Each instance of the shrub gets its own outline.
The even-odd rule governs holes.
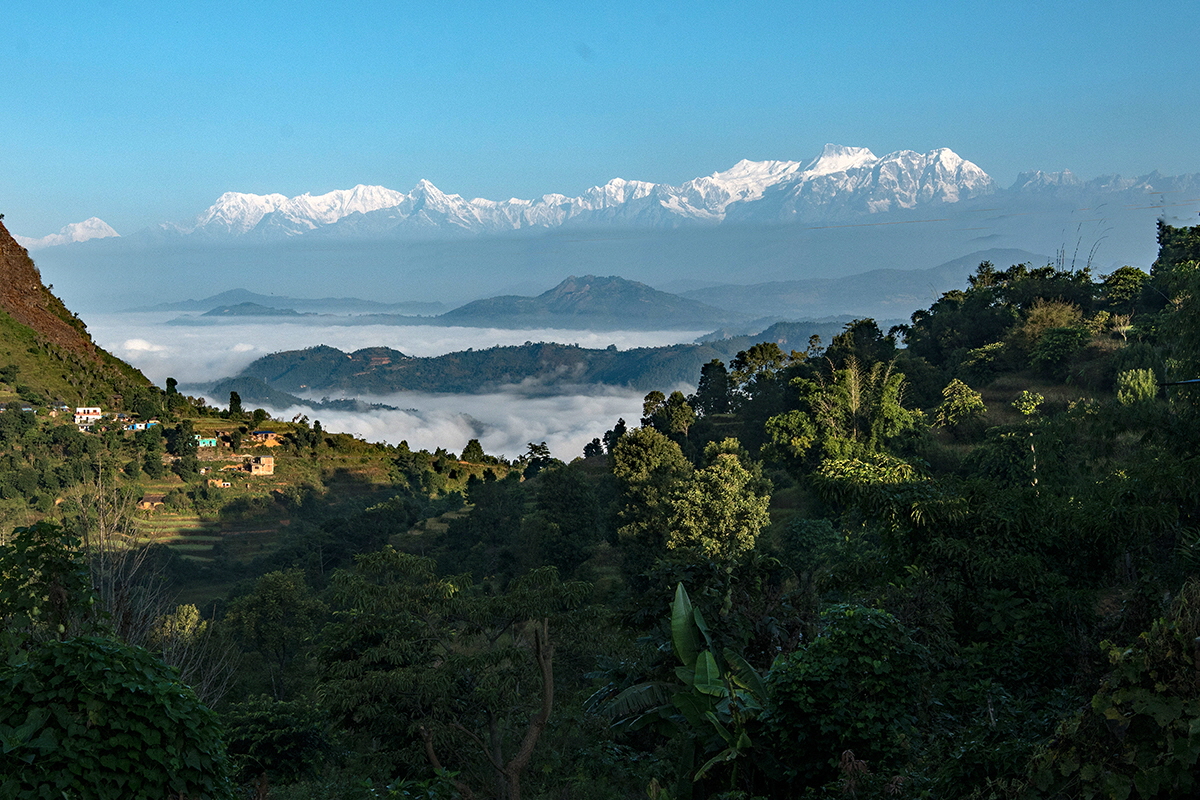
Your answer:
[[[148,652],[103,637],[85,636],[42,644],[29,651],[24,661],[0,670],[0,776],[0,796],[16,798],[84,797],[104,800],[135,797],[160,798],[183,795],[194,800],[224,800],[231,798],[221,728],[216,718],[178,678],[176,673]]]
[[[1117,399],[1123,405],[1133,405],[1140,402],[1153,399],[1158,393],[1157,381],[1153,372],[1148,369],[1133,369],[1120,372],[1117,376]]]
[[[1031,361],[1034,367],[1044,370],[1051,371],[1062,365],[1070,358],[1085,348],[1090,340],[1091,335],[1084,327],[1053,327],[1044,332],[1033,347],[1031,355]]]
[[[771,707],[765,721],[772,735],[779,763],[788,765],[791,776],[806,785],[823,785],[834,779],[839,756],[849,748],[860,757],[891,768],[906,759],[917,721],[916,712],[924,700],[928,675],[927,652],[893,616],[884,611],[841,603],[821,613],[822,630],[811,642],[776,662],[767,678]]]
[[[980,394],[956,377],[942,391],[943,401],[934,411],[936,426],[953,428],[970,420],[980,417],[986,413],[986,407]]]

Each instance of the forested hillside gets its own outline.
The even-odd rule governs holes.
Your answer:
[[[315,392],[332,391],[376,395],[405,391],[464,392],[492,391],[513,384],[539,386],[551,390],[597,384],[649,389],[694,383],[702,366],[713,359],[729,359],[757,342],[806,343],[814,336],[827,338],[842,329],[844,323],[826,321],[778,322],[755,336],[709,335],[700,343],[618,350],[614,345],[604,349],[581,348],[577,345],[542,342],[454,352],[434,357],[415,357],[387,347],[368,347],[349,353],[323,345],[302,350],[273,353],[255,360],[236,377],[225,381],[259,380],[286,392]]]
[[[1068,264],[980,266],[966,284],[888,332],[866,319],[799,350],[764,341],[701,364],[695,394],[651,390],[641,420],[617,420],[580,454],[553,454],[536,441],[513,463],[486,454],[475,440],[460,454],[376,445],[243,409],[235,391],[228,409],[206,409],[170,388],[159,394],[166,434],[78,433],[109,453],[138,454],[69,504],[47,486],[23,510],[29,522],[0,547],[0,611],[9,658],[0,671],[1,793],[33,798],[41,788],[125,798],[135,780],[159,796],[289,798],[985,798],[1196,797],[1200,746],[1200,403],[1200,228],[1159,227],[1160,255],[1149,274],[1127,267],[1099,277]],[[276,458],[277,471],[222,488],[202,477],[193,432],[227,435],[211,452]],[[69,464],[70,454],[38,449],[63,434],[32,414],[0,441],[7,455]],[[204,555],[173,540],[142,547],[152,526],[184,512],[218,532]],[[108,500],[154,479],[172,487],[174,510],[129,511]]]

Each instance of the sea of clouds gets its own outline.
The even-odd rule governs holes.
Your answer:
[[[514,386],[514,391],[474,395],[407,392],[369,399],[403,409],[360,412],[317,410],[303,405],[286,409],[267,409],[275,418],[290,419],[301,414],[320,421],[324,429],[350,433],[370,441],[384,441],[394,445],[404,440],[413,449],[433,450],[441,447],[459,453],[471,438],[479,439],[486,453],[514,459],[527,451],[529,443],[545,442],[553,455],[566,461],[581,455],[586,444],[612,427],[620,417],[635,427],[641,415],[643,393],[613,388],[579,387],[575,393],[546,396],[527,395]],[[224,404],[229,398],[208,398],[215,404]]]
[[[372,346],[386,346],[415,356],[431,356],[462,350],[537,341],[573,343],[586,348],[660,346],[694,340],[703,331],[575,331],[548,329],[516,330],[428,326],[348,326],[286,321],[226,321],[205,325],[165,324],[180,315],[176,313],[94,314],[86,320],[96,343],[138,368],[161,387],[169,375],[184,385],[207,382],[234,375],[255,359],[270,353],[324,344],[347,351]],[[551,395],[516,385],[507,391],[485,394],[443,394],[408,392],[362,399],[404,410],[359,412],[318,410],[305,406],[268,410],[275,418],[290,419],[300,414],[320,421],[327,430],[351,433],[370,441],[407,442],[413,449],[445,448],[459,453],[471,438],[478,438],[487,453],[514,458],[526,452],[528,443],[546,442],[554,456],[568,460],[582,453],[584,445],[611,428],[619,417],[634,425],[640,416],[643,393],[615,387],[576,386]],[[223,406],[229,399],[210,397],[209,402]]]

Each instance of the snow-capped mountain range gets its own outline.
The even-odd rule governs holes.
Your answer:
[[[741,161],[728,170],[693,179],[678,186],[617,178],[574,197],[553,193],[534,200],[512,199],[498,201],[447,194],[425,179],[406,193],[379,186],[361,185],[320,195],[293,196],[226,192],[193,220],[184,224],[163,223],[154,233],[169,236],[198,236],[208,239],[292,237],[316,232],[338,236],[363,236],[429,232],[484,233],[556,228],[564,225],[660,227],[721,223],[727,219],[747,222],[828,219],[958,201],[993,192],[993,181],[983,170],[944,147],[924,154],[902,150],[879,158],[866,148],[829,145],[812,161]],[[66,227],[61,233],[39,239],[20,239],[30,250],[118,234],[95,218]]]
[[[879,214],[937,208],[997,193],[1012,200],[1032,196],[1077,198],[1089,193],[1191,191],[1200,186],[1200,175],[1167,178],[1156,173],[1136,179],[1108,176],[1084,182],[1069,172],[1023,172],[1008,190],[998,190],[989,174],[945,147],[922,154],[904,149],[878,158],[867,148],[829,144],[811,162],[742,160],[727,170],[692,179],[678,186],[617,178],[574,197],[551,193],[534,200],[512,199],[498,201],[447,194],[425,179],[406,193],[379,186],[361,185],[320,195],[305,194],[295,197],[226,192],[192,221],[182,224],[167,223],[141,233],[159,238],[197,237],[207,240],[277,240],[309,235],[366,239],[431,234],[479,234],[575,227],[674,228],[699,225],[844,221]],[[41,239],[16,238],[31,249],[118,235],[116,231],[94,217]]]
[[[486,233],[576,225],[623,224],[656,227],[719,223],[732,216],[745,221],[781,221],[914,208],[924,204],[952,202],[992,192],[994,183],[983,170],[945,148],[922,154],[904,150],[879,158],[865,148],[827,145],[821,154],[807,164],[790,161],[739,162],[730,169],[674,186],[617,178],[574,197],[550,193],[535,200],[511,199],[500,202],[445,193],[424,179],[407,194],[377,186],[361,186],[317,196],[258,195],[228,192],[189,225],[167,227],[183,235],[289,237],[319,230],[329,234],[362,234],[428,230]]]

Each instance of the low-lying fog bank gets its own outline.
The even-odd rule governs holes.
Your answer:
[[[487,453],[513,459],[526,452],[528,443],[546,442],[553,456],[568,461],[582,454],[584,446],[594,438],[600,437],[621,418],[634,427],[641,416],[643,393],[609,387],[580,387],[579,393],[550,396],[533,396],[517,391],[475,395],[408,392],[364,399],[390,405],[404,410],[359,412],[316,410],[302,405],[283,409],[266,408],[275,419],[290,420],[301,414],[320,421],[325,430],[351,433],[369,441],[383,441],[393,445],[405,440],[413,450],[443,448],[459,454],[471,438],[478,438]],[[225,406],[227,398],[207,398],[212,404]]]

